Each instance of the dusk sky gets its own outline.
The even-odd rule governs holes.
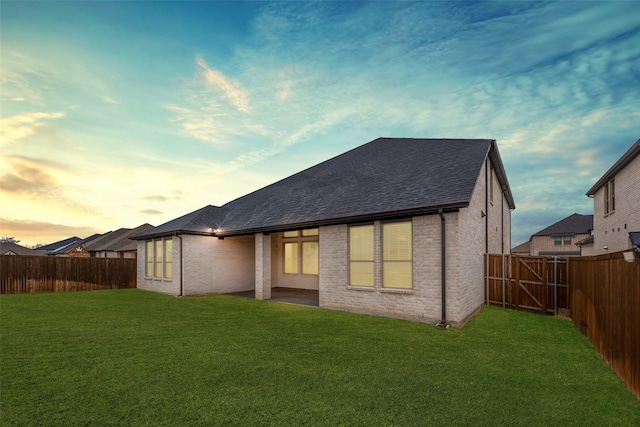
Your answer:
[[[584,196],[588,189],[640,136],[640,1],[490,2],[273,2],[50,2],[0,2],[0,235],[16,237],[25,246],[149,223],[157,225],[207,205],[219,205],[379,137],[452,138],[487,138],[497,140],[516,204],[512,217],[512,247],[529,239],[529,235],[573,213],[593,214],[593,200]]]

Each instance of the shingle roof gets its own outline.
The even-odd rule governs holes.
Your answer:
[[[593,215],[583,215],[575,213],[532,235],[533,236],[547,236],[551,235],[560,236],[564,235],[587,234],[593,229]]]
[[[81,240],[79,237],[75,237],[68,238],[57,242],[42,246],[37,249],[39,251],[56,251],[66,247],[72,244]]]
[[[102,236],[99,232],[84,239],[80,239],[67,245],[58,248],[54,250],[49,251],[48,254],[49,255],[63,254],[68,252],[75,247],[80,246],[84,246],[90,242]]]
[[[133,239],[144,238],[170,234],[176,233],[199,234],[212,234],[213,230],[217,229],[226,214],[226,210],[216,206],[209,205],[202,208],[158,226],[138,234],[132,236]]]
[[[17,255],[21,255],[40,256],[45,255],[42,253],[25,247],[12,242],[0,242],[0,256],[5,254],[10,253]]]
[[[485,159],[490,156],[511,209],[515,207],[495,141],[487,139],[435,139],[379,138],[368,143],[230,202],[220,207],[208,206],[136,236],[140,238],[185,231],[208,234],[217,229],[217,235],[230,235],[338,223],[347,220],[367,220],[384,217],[430,213],[442,209],[456,209],[468,206]]]
[[[511,253],[513,254],[518,253],[530,253],[530,241],[526,241],[526,242],[520,244],[511,249]]]
[[[118,239],[112,241],[107,245],[99,250],[109,251],[113,251],[117,252],[122,251],[129,251],[137,249],[137,243],[129,238],[133,236],[143,232],[154,228],[151,224],[146,223],[133,229],[123,229],[126,230]]]
[[[627,165],[636,157],[640,154],[640,138],[622,155],[620,159],[614,163],[608,171],[587,191],[586,196],[592,196],[602,187],[614,177],[621,170]]]

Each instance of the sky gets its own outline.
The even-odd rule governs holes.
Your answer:
[[[593,201],[584,194],[640,136],[640,1],[484,2],[429,1],[415,2],[302,2],[4,1],[0,2],[0,234],[27,246],[149,223],[156,226],[207,205],[220,205],[379,137],[446,138],[489,138],[497,141],[517,207],[512,213],[512,247],[527,240],[530,235],[573,213],[593,214]]]

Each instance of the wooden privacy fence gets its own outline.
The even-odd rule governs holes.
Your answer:
[[[136,287],[136,259],[51,257],[43,256],[16,256],[0,255],[0,294],[79,291],[90,290],[132,288]]]
[[[586,335],[610,366],[640,400],[640,259],[630,263],[625,261],[622,251],[599,256],[562,258],[518,256],[494,254],[485,255],[485,297],[488,304],[548,314],[570,314],[575,325]]]
[[[553,257],[530,257],[495,254],[485,255],[485,297],[488,304],[499,305],[503,307],[549,314],[567,314],[569,307],[568,276],[568,263],[567,258]]]
[[[586,335],[610,366],[636,396],[640,400],[640,259],[628,264],[624,259],[621,252],[594,257],[571,258],[571,279],[570,283],[571,305],[571,318],[578,328]]]

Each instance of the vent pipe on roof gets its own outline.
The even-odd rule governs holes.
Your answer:
[[[442,209],[437,210],[441,220],[441,288],[441,297],[442,317],[440,323],[436,326],[444,328],[449,327],[446,324],[446,242],[445,238],[446,234],[446,223],[444,214]]]

